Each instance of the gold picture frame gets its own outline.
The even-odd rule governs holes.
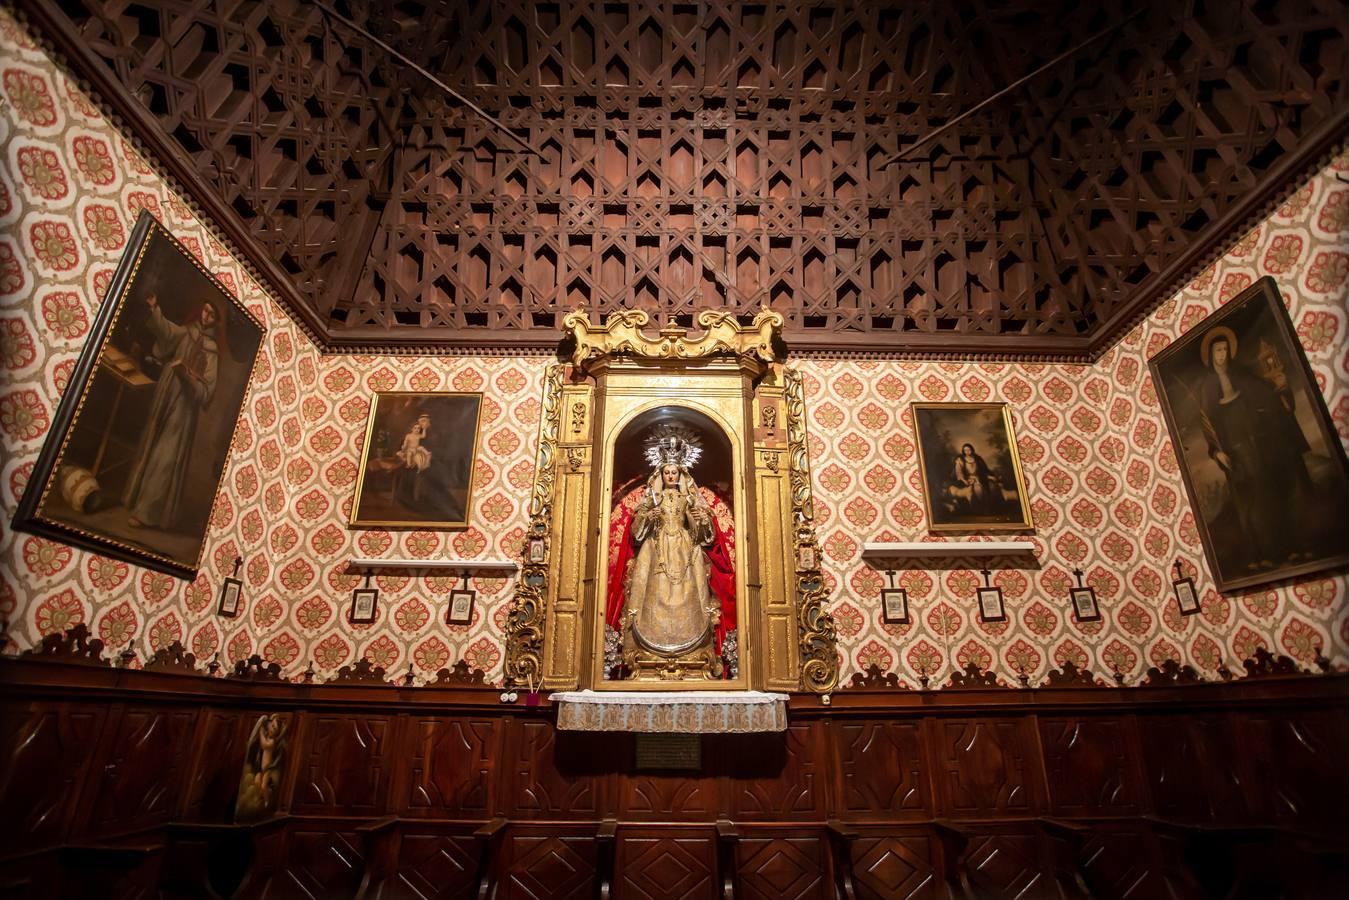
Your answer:
[[[264,323],[158,220],[144,210],[138,219],[93,324],[15,514],[13,529],[32,533],[187,580],[196,575],[265,332]]]
[[[934,533],[1023,532],[1033,530],[1024,475],[1009,406],[1003,403],[914,402],[910,404],[929,531]]]
[[[483,396],[481,392],[376,392],[372,401],[363,444],[358,478],[349,521],[352,526],[382,526],[449,529],[467,527],[472,504],[473,487]],[[473,435],[470,441],[461,440],[465,434]]]

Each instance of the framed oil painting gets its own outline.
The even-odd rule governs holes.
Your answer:
[[[377,392],[371,406],[351,521],[351,525],[457,528],[466,527],[471,500],[482,398],[482,393],[424,392]]]
[[[14,527],[187,579],[195,576],[216,496],[264,332],[263,325],[150,214],[141,213],[72,376],[15,517]]]
[[[1211,571],[1219,591],[1230,591],[1349,564],[1349,528],[1345,527],[1345,511],[1349,506],[1349,468],[1343,448],[1273,279],[1265,276],[1148,361],[1158,399],[1165,417]]]
[[[912,403],[911,408],[930,532],[973,532],[1024,531],[1032,529],[1024,478],[1008,406],[1002,403]]]

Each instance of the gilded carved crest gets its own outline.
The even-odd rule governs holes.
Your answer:
[[[721,355],[729,355],[753,359],[766,366],[775,360],[774,342],[784,323],[783,315],[765,307],[755,317],[750,326],[742,326],[734,314],[716,310],[702,310],[695,319],[703,334],[693,339],[682,326],[663,327],[653,338],[643,331],[650,323],[650,316],[645,310],[627,310],[611,314],[604,325],[592,325],[586,312],[576,309],[565,316],[563,324],[576,343],[571,355],[572,364],[584,372],[593,361],[607,356],[628,355],[650,359],[691,360]]]

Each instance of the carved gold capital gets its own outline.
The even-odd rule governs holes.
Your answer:
[[[575,310],[565,315],[563,327],[570,332],[576,343],[571,359],[574,366],[584,372],[597,362],[608,357],[624,355],[649,360],[691,360],[719,356],[740,357],[764,369],[776,359],[772,343],[784,324],[782,314],[764,307],[755,317],[751,326],[741,326],[734,314],[716,310],[702,310],[696,320],[703,334],[691,338],[685,328],[669,325],[651,337],[642,330],[650,323],[650,316],[644,310],[627,310],[611,314],[606,326],[593,325],[584,311]]]

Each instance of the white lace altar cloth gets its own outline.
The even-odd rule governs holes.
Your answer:
[[[558,707],[557,727],[564,730],[649,732],[654,733],[743,733],[785,731],[787,694],[754,691],[600,692],[587,690],[559,692],[549,696]]]

